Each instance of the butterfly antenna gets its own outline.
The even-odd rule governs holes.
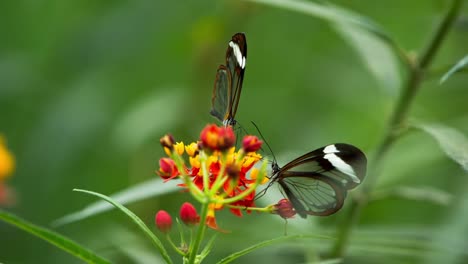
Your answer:
[[[275,156],[270,146],[266,140],[265,139],[257,125],[252,121],[251,122],[254,126],[258,132],[260,136],[267,146],[269,150],[273,157],[273,160],[274,164],[277,164],[277,161]]]
[[[241,123],[237,122],[239,129],[245,134],[243,135],[248,135],[249,133],[248,132]]]
[[[234,130],[236,135],[236,141],[235,145],[238,146],[239,140],[239,139],[244,137],[244,136],[249,134],[247,130],[242,126],[240,122],[236,121],[236,123],[233,127]],[[242,140],[241,141],[242,143]]]

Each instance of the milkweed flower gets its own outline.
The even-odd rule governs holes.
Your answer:
[[[178,176],[179,174],[177,167],[175,163],[172,159],[168,158],[161,158],[159,162],[160,168],[158,172],[157,170],[157,174],[162,178],[166,180],[168,180]]]
[[[169,158],[161,158],[158,174],[165,180],[179,178],[184,181],[179,186],[186,189],[201,203],[208,204],[208,209],[205,224],[212,228],[217,229],[215,212],[224,208],[228,207],[232,213],[238,216],[242,216],[242,210],[249,212],[248,207],[254,207],[255,190],[259,185],[265,183],[267,161],[263,162],[260,169],[253,168],[263,157],[255,151],[261,148],[262,142],[249,136],[248,141],[252,147],[242,148],[236,151],[235,145],[236,137],[231,127],[219,127],[215,125],[207,125],[200,134],[200,141],[184,145],[180,143],[174,143],[172,150],[163,145]],[[161,138],[161,142],[168,141]],[[184,157],[184,153],[189,157]]]

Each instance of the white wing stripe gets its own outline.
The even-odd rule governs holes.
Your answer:
[[[235,43],[231,41],[229,42],[229,46],[233,49],[234,55],[235,56],[240,67],[243,69],[245,68],[245,58],[242,54],[238,45]]]
[[[352,181],[359,184],[361,180],[357,177],[355,172],[353,168],[336,155],[333,153],[327,152],[327,148],[332,147],[336,150],[335,146],[333,145],[329,145],[331,146],[327,146],[324,150],[324,152],[329,154],[324,155],[324,158],[328,160],[333,166],[341,172],[351,177]]]

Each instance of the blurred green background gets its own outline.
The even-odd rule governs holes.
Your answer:
[[[345,142],[358,146],[370,156],[380,139],[406,74],[396,59],[374,50],[373,57],[385,78],[376,78],[350,41],[322,19],[278,8],[241,1],[58,1],[44,0],[40,1],[0,1],[0,128],[17,160],[17,169],[7,184],[17,191],[18,202],[8,210],[39,225],[49,226],[52,221],[95,201],[92,197],[72,192],[73,187],[111,194],[156,177],[157,160],[164,155],[158,139],[168,131],[184,142],[195,141],[205,124],[217,121],[209,115],[211,95],[216,69],[223,62],[228,40],[236,32],[245,32],[248,43],[248,55],[243,90],[236,119],[252,133],[251,121],[255,121],[273,149],[281,165],[301,154],[330,143]],[[386,158],[375,193],[380,194],[401,186],[420,187],[438,190],[421,199],[379,198],[366,208],[354,235],[346,263],[426,263],[468,263],[468,177],[462,168],[444,155],[433,138],[421,132],[414,132],[400,139]],[[442,71],[468,53],[468,9],[465,4],[460,18],[444,43],[433,67],[436,73],[425,81],[411,111],[411,117],[420,121],[443,123],[468,135],[468,76],[458,73],[441,86],[437,83]],[[381,25],[403,48],[416,54],[424,47],[448,6],[448,1],[357,1],[332,2],[368,17]],[[128,219],[118,212],[112,211],[55,229],[117,263],[158,263],[158,254]],[[226,212],[218,215],[218,224],[233,232],[221,235],[206,263],[211,263],[235,251],[266,239],[282,236],[284,223],[277,216],[252,213],[240,219]],[[75,258],[24,232],[0,222],[0,263],[81,263]],[[240,259],[237,263],[303,263],[321,248],[327,249],[329,241],[300,240],[261,250]],[[156,210],[164,209],[176,216],[182,202],[192,199],[188,194],[177,192],[128,205],[132,210],[151,226]],[[332,234],[344,219],[346,208],[331,217],[289,220],[289,234]]]

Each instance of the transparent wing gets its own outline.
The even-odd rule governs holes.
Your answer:
[[[232,81],[231,75],[229,70],[224,65],[220,65],[217,72],[212,96],[212,108],[210,114],[212,115],[222,122],[228,119],[231,99]]]
[[[212,98],[212,108],[210,113],[222,122],[226,126],[234,126],[236,123],[235,118],[242,88],[242,84],[244,76],[247,48],[246,39],[244,33],[237,33],[232,38],[228,45],[226,53],[226,65],[221,65],[218,69],[215,81]]]
[[[332,180],[327,179],[326,176],[315,174],[317,175],[299,176],[294,176],[281,178],[278,182],[283,189],[287,197],[291,202],[294,208],[299,215],[304,218],[308,215],[327,216],[332,214],[339,210],[343,205],[346,194],[346,190],[341,186],[337,184]]]

